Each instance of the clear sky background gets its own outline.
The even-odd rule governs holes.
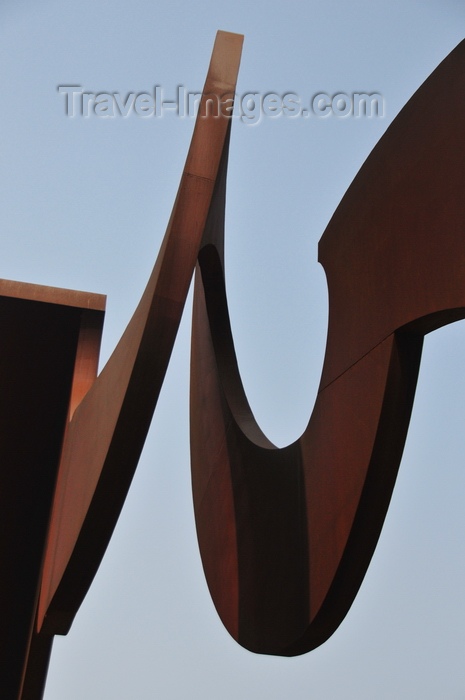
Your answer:
[[[161,118],[67,118],[58,85],[78,84],[90,92],[150,92],[159,84],[168,100],[180,84],[190,91],[201,90],[217,28],[246,34],[237,92],[294,92],[306,100],[318,92],[380,92],[385,99],[385,117],[377,119],[266,118],[254,126],[235,120],[232,133],[227,206],[227,284],[233,327],[244,384],[260,425],[279,446],[297,438],[308,421],[320,377],[326,336],[327,304],[325,276],[317,261],[317,244],[331,215],[367,155],[413,92],[465,35],[465,2],[458,0],[335,0],[228,2],[172,0],[168,3],[133,0],[62,2],[55,0],[0,0],[0,50],[2,54],[0,184],[2,193],[0,277],[108,294],[102,361],[108,356],[127,323],[146,282],[169,217],[192,132],[193,120],[169,114]],[[257,656],[239,647],[224,630],[209,597],[198,555],[190,490],[188,431],[189,300],[152,427],[128,499],[101,568],[68,636],[55,641],[45,700],[259,700],[413,700],[465,700],[465,569],[464,372],[465,328],[458,323],[427,337],[411,427],[392,503],[376,553],[354,605],[335,635],[315,652],[293,659]]]

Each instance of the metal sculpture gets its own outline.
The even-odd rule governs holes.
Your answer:
[[[329,290],[329,325],[324,365],[316,403],[308,426],[297,442],[278,450],[262,433],[251,412],[240,380],[230,328],[224,284],[223,219],[207,222],[196,274],[193,322],[191,393],[191,445],[194,501],[199,542],[205,573],[218,613],[232,636],[242,645],[255,652],[290,656],[307,652],[325,641],[342,621],[359,588],[376,545],[388,507],[404,445],[414,397],[424,334],[465,316],[465,200],[465,136],[461,121],[464,111],[465,45],[463,41],[440,65],[407,104],[365,162],[333,216],[319,244],[319,258],[325,269]],[[224,199],[224,187],[218,187],[217,199]]]
[[[79,334],[79,313],[62,352],[61,343],[62,328],[50,330],[47,349],[40,326],[43,304],[66,305],[74,293],[27,285],[27,295],[36,301],[35,333],[27,335],[27,352],[47,359],[47,378],[54,421],[53,432],[46,425],[19,473],[15,468],[14,446],[8,443],[2,462],[11,461],[7,476],[14,483],[5,497],[4,541],[0,540],[2,563],[14,576],[3,577],[2,608],[1,644],[3,667],[0,683],[2,700],[36,700],[42,697],[53,635],[66,634],[100,564],[121,510],[139,458],[161,388],[191,280],[224,151],[229,138],[230,112],[228,107],[233,100],[243,37],[221,31],[217,36],[190,147],[170,221],[150,279],[130,323],[101,374],[95,379],[100,334],[97,322]],[[23,341],[13,325],[22,326],[22,314],[18,312],[9,325],[17,346],[7,357],[15,368],[14,376],[21,377],[24,370],[21,349]],[[5,390],[0,399],[6,415],[11,405],[18,405],[18,396],[9,378],[13,370],[8,366],[4,376]],[[47,468],[47,484],[39,489],[40,473],[31,487],[24,485],[25,474],[37,472],[37,460],[41,469]],[[22,398],[26,413],[15,416],[17,431],[32,422],[25,387]],[[42,405],[33,404],[38,412],[45,408],[43,369],[33,362],[34,380],[41,388]],[[90,304],[102,309],[102,301],[82,294],[71,304],[85,308]],[[22,488],[29,497],[12,527],[8,520],[9,511],[24,500]],[[27,608],[20,613],[23,586],[28,588]],[[30,506],[40,500],[40,519]],[[215,112],[206,103],[212,98],[220,108]],[[52,373],[55,365],[65,365],[66,371]],[[27,537],[29,530],[37,531],[38,522],[41,528],[34,537]],[[17,603],[14,613],[10,608],[12,596]],[[15,292],[20,298],[25,289],[20,286]],[[61,311],[66,327],[66,307]],[[15,565],[21,551],[21,565]]]
[[[96,376],[104,303],[100,296],[5,282],[0,285],[0,307],[10,339],[2,349],[1,415],[6,437],[1,444],[2,470],[0,554],[3,562],[2,601],[2,699],[38,700],[42,696],[53,635],[67,632],[99,566],[129,488],[160,391],[197,258],[192,340],[191,419],[192,478],[198,538],[208,585],[223,623],[238,642],[256,652],[287,655],[301,654],[322,643],[341,622],[358,590],[378,539],[396,477],[412,407],[424,333],[465,316],[465,292],[461,286],[465,265],[464,225],[465,139],[461,122],[464,105],[465,44],[460,45],[417,92],[371,154],[339,206],[320,242],[320,256],[328,278],[330,302],[328,341],[319,394],[309,425],[299,441],[277,450],[257,427],[242,387],[230,329],[224,283],[223,240],[227,160],[231,111],[243,37],[223,32],[218,33],[189,153],[169,225],[155,267],[134,316],[102,373]],[[24,361],[24,346],[34,358],[33,364]]]

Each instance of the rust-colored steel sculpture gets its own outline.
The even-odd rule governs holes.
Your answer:
[[[232,636],[245,647],[259,653],[294,655],[309,651],[329,638],[348,611],[367,569],[387,511],[406,436],[416,384],[424,333],[465,316],[465,146],[464,115],[465,46],[464,42],[449,55],[411,99],[368,158],[332,218],[319,244],[319,257],[325,269],[329,290],[329,326],[325,359],[318,396],[308,427],[298,441],[281,450],[274,447],[260,430],[253,417],[240,380],[228,317],[223,270],[223,219],[210,220],[206,228],[196,275],[193,321],[191,395],[191,443],[194,499],[199,542],[208,585],[220,616]],[[224,200],[224,173],[216,197]]]
[[[408,103],[366,162],[338,208],[320,243],[320,256],[328,278],[330,302],[328,341],[319,394],[307,429],[299,440],[284,449],[275,448],[256,425],[240,380],[229,323],[224,281],[223,232],[230,119],[243,37],[219,31],[189,152],[169,225],[155,267],[135,314],[102,373],[96,378],[104,305],[102,296],[0,281],[0,309],[5,337],[0,348],[1,485],[0,504],[1,607],[1,700],[41,700],[53,635],[66,634],[100,564],[126,496],[158,398],[197,259],[192,337],[191,438],[194,500],[199,543],[208,584],[220,616],[233,637],[245,647],[261,653],[295,655],[320,645],[341,622],[358,590],[378,539],[400,462],[414,396],[424,333],[465,316],[465,198],[465,135],[462,122],[465,105],[465,44],[461,44],[441,65]]]
[[[10,392],[1,393],[5,415],[13,404],[26,406],[20,417],[14,413],[6,424],[15,423],[16,429],[1,456],[12,463],[4,479],[13,484],[1,502],[5,524],[5,544],[1,552],[9,574],[1,580],[5,587],[1,598],[7,617],[2,616],[2,663],[5,659],[0,684],[2,700],[37,700],[42,697],[53,634],[66,634],[101,562],[132,480],[164,378],[190,284],[228,137],[243,36],[219,31],[215,43],[192,140],[177,196],[162,246],[144,294],[126,330],[101,374],[95,379],[98,345],[86,326],[79,337],[79,317],[69,329],[66,316],[59,334],[53,327],[46,350],[41,325],[42,306],[21,353],[23,337],[20,332],[14,349],[7,347],[8,361],[14,365],[19,388],[17,395],[8,372],[2,378]],[[39,365],[29,386],[21,355],[37,347],[45,356],[47,376]],[[29,294],[59,305],[68,303],[62,290],[44,290],[29,284]],[[34,452],[20,473],[14,471],[23,454],[19,446],[32,440]],[[34,420],[33,410],[42,417],[28,439],[18,437]],[[34,381],[39,384],[41,403],[28,404],[27,391],[36,392]],[[26,498],[22,492],[22,483],[29,473],[36,475]],[[47,470],[47,490],[44,498],[41,492],[39,467]],[[29,322],[20,310],[11,320],[11,327]],[[73,366],[82,371],[70,396]],[[27,591],[28,608],[20,613],[19,606]],[[61,335],[65,335],[67,354],[61,350]],[[9,611],[10,595],[19,603]],[[35,498],[40,504],[40,514],[35,514]],[[93,376],[84,368],[90,359]],[[8,522],[10,510],[15,510],[13,523]],[[27,522],[26,536],[17,536]],[[18,576],[24,589],[15,590]],[[25,504],[18,514],[16,500]],[[52,386],[45,396],[46,379]],[[50,520],[47,543],[44,536]],[[76,349],[76,337],[83,341]],[[34,464],[39,452],[41,464]],[[56,313],[64,315],[61,305]]]
[[[36,610],[44,550],[64,430],[70,405],[79,402],[95,379],[106,298],[102,296],[0,280],[0,323],[2,330],[0,349],[0,534],[0,698],[7,700],[16,700],[20,695],[21,680],[28,655]],[[48,639],[39,639],[35,645],[35,664],[46,671],[50,646]],[[24,697],[41,698],[41,692]]]

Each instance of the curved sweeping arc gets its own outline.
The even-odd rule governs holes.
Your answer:
[[[347,612],[364,577],[379,536],[395,482],[410,419],[424,334],[446,323],[465,317],[465,136],[462,123],[465,106],[465,46],[462,41],[413,96],[370,155],[341,202],[320,241],[319,256],[327,276],[329,292],[329,324],[326,352],[319,392],[309,424],[300,439],[283,449],[275,448],[257,426],[245,396],[237,366],[227,310],[223,255],[224,215],[207,222],[196,274],[193,320],[191,372],[191,446],[194,501],[200,549],[210,591],[224,625],[238,642],[254,652],[285,655],[301,654],[319,645],[333,633]],[[216,196],[224,204],[225,186]]]
[[[66,430],[48,540],[38,614],[38,627],[46,634],[66,633],[93,579],[107,546],[122,507],[141,452],[167,368],[194,268],[214,189],[228,145],[231,114],[226,107],[233,103],[242,47],[243,36],[218,31],[190,147],[173,210],[157,261],[140,302],[126,330],[105,367],[72,416]],[[216,113],[208,107],[207,100],[214,98],[218,109]]]

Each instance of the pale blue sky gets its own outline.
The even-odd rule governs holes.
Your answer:
[[[0,45],[4,67],[0,103],[2,115],[0,181],[3,194],[0,277],[106,293],[108,300],[102,359],[108,356],[129,318],[143,288],[169,218],[194,122],[168,114],[162,118],[68,119],[57,86],[77,83],[90,92],[149,92],[161,84],[168,98],[180,83],[193,92],[202,87],[217,28],[246,34],[237,92],[296,93],[306,100],[318,92],[380,92],[387,110],[384,119],[265,119],[253,127],[235,119],[232,135],[227,208],[227,280],[234,334],[244,383],[259,422],[272,440],[282,445],[297,437],[308,421],[320,375],[325,342],[327,305],[325,277],[316,260],[318,241],[330,217],[364,159],[408,98],[464,35],[465,3],[457,0],[326,0],[278,2],[170,2],[82,0],[78,3],[1,0]],[[184,700],[413,700],[465,700],[465,583],[464,376],[465,328],[458,323],[427,338],[411,428],[393,500],[376,554],[356,601],[336,634],[318,650],[295,659],[256,656],[240,648],[223,629],[209,598],[197,550],[190,492],[188,432],[188,387],[190,308],[188,304],[158,407],[134,483],[103,564],[67,638],[56,638],[45,700]]]

